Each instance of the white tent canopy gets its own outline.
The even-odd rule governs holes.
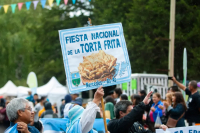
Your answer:
[[[26,98],[28,97],[28,91],[31,91],[31,89],[27,87],[22,86],[18,86],[17,89],[18,92],[17,97],[21,97]]]
[[[17,87],[13,82],[9,80],[0,90],[0,95],[7,96],[17,96],[18,90],[17,92]]]
[[[48,83],[42,86],[37,88],[37,94],[41,96],[47,96],[50,92],[54,91],[54,93],[57,89],[55,88],[60,88],[65,87],[63,85],[59,83],[55,77],[52,77]],[[66,94],[65,92],[58,92],[56,93],[61,94],[65,93]]]
[[[61,99],[65,99],[64,98],[67,93],[67,89],[66,86],[64,86],[58,82],[56,78],[54,77],[52,77],[48,83],[42,86],[37,88],[37,94],[40,96],[47,96],[47,97],[52,104],[52,106],[55,102],[57,104],[58,112],[60,112]]]

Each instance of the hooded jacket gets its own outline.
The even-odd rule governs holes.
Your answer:
[[[46,102],[44,106],[45,108],[45,112],[43,112],[43,115],[42,113],[41,118],[58,118],[57,114],[54,114],[53,109],[52,111],[52,106],[50,102]]]

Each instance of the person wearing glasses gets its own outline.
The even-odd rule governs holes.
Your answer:
[[[29,104],[29,101],[23,98],[13,98],[15,99],[11,100],[9,104],[7,105],[6,110],[7,115],[10,122],[10,127],[7,128],[5,132],[6,133],[11,133],[15,127],[16,125],[16,130],[17,130],[22,133],[41,133],[33,126],[28,125],[33,121],[33,117],[34,111],[33,113],[32,109]]]

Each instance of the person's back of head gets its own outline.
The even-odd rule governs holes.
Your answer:
[[[128,96],[126,94],[122,94],[121,93],[120,100],[128,100]]]
[[[72,98],[70,94],[67,94],[65,97],[65,104],[70,103],[72,100]]]
[[[174,92],[181,92],[179,88],[177,87],[179,86],[171,86],[171,91]]]
[[[52,110],[52,106],[50,102],[46,102],[44,106],[45,108],[45,110]]]
[[[105,99],[105,103],[111,102],[111,104],[112,102],[114,106],[115,105],[115,101],[114,100],[111,96],[107,96]]]
[[[39,103],[40,101],[40,99],[38,99],[35,101],[35,105]]]
[[[122,93],[122,89],[120,88],[116,88],[114,91],[114,97],[116,98],[120,97],[120,96]]]
[[[133,104],[133,105],[137,105],[141,102],[141,98],[142,99],[140,95],[135,95],[137,94],[131,96],[131,100]]]
[[[142,96],[146,96],[146,91],[144,90],[140,90],[140,95]]]
[[[40,98],[40,103],[42,103],[46,102],[46,97],[44,96]]]
[[[115,106],[114,112],[115,112],[116,119],[119,119],[123,117],[122,114],[122,113],[127,114],[128,112],[127,111],[130,105],[132,108],[132,102],[131,102],[127,100],[121,100],[123,101],[119,101]]]

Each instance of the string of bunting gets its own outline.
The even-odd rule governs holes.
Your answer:
[[[47,0],[36,0],[34,1],[20,2],[21,3],[6,5],[0,5],[0,11],[3,6],[3,8],[5,13],[7,13],[9,7],[11,7],[12,11],[12,13],[15,13],[16,6],[18,6],[19,11],[21,10],[23,5],[25,4],[26,5],[26,9],[29,10],[32,3],[33,3],[34,9],[35,11],[39,2],[40,2],[43,9],[45,7],[46,3]],[[52,6],[52,5],[54,1],[55,0],[48,0],[48,3],[51,8]],[[58,5],[59,7],[61,0],[56,0],[57,7]],[[69,0],[64,0],[64,4],[67,5],[68,1]],[[72,3],[75,4],[76,2],[76,0],[72,0]],[[92,0],[88,0],[90,1]]]

